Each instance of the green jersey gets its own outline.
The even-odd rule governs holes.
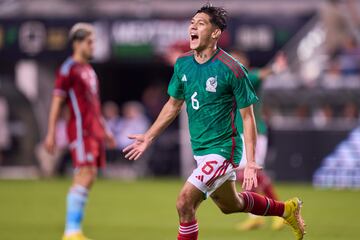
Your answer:
[[[196,61],[192,52],[188,53],[177,59],[174,69],[174,73],[168,88],[168,94],[177,99],[183,99],[186,104],[192,148],[194,155],[200,156],[208,154],[218,154],[231,161],[234,165],[238,165],[241,159],[242,153],[242,141],[235,126],[235,116],[238,109],[247,107],[254,103],[258,100],[254,90],[247,75],[245,68],[228,54],[219,48],[214,56],[205,63],[200,64]]]
[[[255,118],[258,134],[266,135],[267,131],[267,127],[265,122],[262,116],[262,103],[260,98],[260,101],[255,104],[254,105],[254,112]],[[258,95],[259,95],[261,88],[262,84],[262,80],[260,78],[259,70],[255,69],[250,71],[249,70],[248,77],[254,88],[257,94]],[[236,126],[240,134],[244,133],[243,132],[243,122],[240,114],[238,113],[237,112],[236,119]]]

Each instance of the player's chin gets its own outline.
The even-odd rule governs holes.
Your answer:
[[[199,42],[195,41],[190,41],[190,49],[193,50],[198,50],[200,46]]]

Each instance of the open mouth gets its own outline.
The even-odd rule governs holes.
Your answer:
[[[196,34],[190,34],[190,37],[192,41],[195,40],[199,39],[199,36]]]

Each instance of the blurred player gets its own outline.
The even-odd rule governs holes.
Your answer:
[[[258,95],[259,94],[263,83],[269,76],[275,72],[282,72],[287,66],[286,57],[282,54],[278,54],[276,57],[274,62],[271,67],[266,67],[259,69],[250,69],[250,63],[248,58],[245,53],[237,50],[233,50],[229,53],[249,70],[248,77]],[[262,115],[261,100],[254,105],[254,112],[258,135],[257,138],[257,143],[255,153],[256,163],[263,167],[264,166],[267,150],[268,139],[267,138],[267,127]],[[270,179],[264,171],[258,171],[258,187],[252,190],[263,194],[267,197],[278,201],[278,198],[275,189]],[[249,218],[236,226],[240,230],[250,230],[260,227],[265,224],[264,218],[255,215],[249,214]],[[241,184],[243,181],[244,173],[244,169],[246,165],[246,154],[243,154],[237,174],[237,179]],[[273,230],[280,230],[283,226],[283,219],[274,216],[272,226]],[[239,133],[243,136],[243,123],[240,114],[237,114],[236,119],[236,125]]]
[[[227,214],[241,212],[248,212],[258,215],[283,217],[290,224],[294,231],[296,239],[302,239],[304,234],[304,225],[300,213],[301,202],[298,198],[294,198],[284,203],[273,200],[253,192],[246,192],[238,193],[235,184],[236,175],[235,170],[239,163],[242,155],[242,141],[234,124],[234,112],[240,110],[244,125],[244,137],[246,144],[247,163],[245,167],[243,187],[248,190],[257,185],[257,171],[262,168],[255,163],[256,128],[252,108],[252,104],[258,101],[244,68],[229,55],[217,47],[217,43],[226,26],[227,14],[224,9],[207,4],[198,11],[192,19],[189,28],[190,46],[192,51],[178,58],[174,68],[174,73],[169,85],[168,92],[170,97],[155,122],[145,134],[137,134],[128,136],[135,142],[124,149],[127,158],[136,161],[161,133],[177,116],[181,110],[183,103],[186,102],[192,146],[197,166],[183,187],[178,197],[176,206],[179,214],[180,225],[177,240],[198,240],[198,224],[196,218],[196,211],[203,200],[210,196],[223,213]]]
[[[73,50],[73,55],[66,60],[61,66],[57,74],[52,102],[49,116],[48,131],[44,144],[49,153],[53,153],[55,146],[55,124],[58,119],[62,105],[66,102],[70,110],[70,119],[67,126],[67,132],[70,144],[70,149],[75,169],[75,173],[72,185],[67,196],[66,224],[63,240],[87,240],[81,230],[81,225],[83,218],[84,210],[88,197],[88,193],[97,175],[97,168],[105,166],[105,145],[104,140],[106,140],[111,147],[115,145],[112,135],[106,130],[101,112],[99,96],[98,78],[89,63],[93,55],[94,35],[94,30],[92,25],[84,23],[78,23],[71,29],[69,37]]]

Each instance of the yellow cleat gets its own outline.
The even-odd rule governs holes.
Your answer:
[[[273,217],[271,228],[274,230],[280,230],[284,227],[285,223],[284,224],[284,219],[280,217]]]
[[[293,198],[285,202],[285,212],[287,216],[284,217],[286,223],[292,227],[296,240],[302,240],[304,236],[305,232],[305,224],[303,219],[302,218],[301,213],[302,201],[298,198]]]
[[[76,233],[68,235],[64,235],[62,239],[63,240],[91,240],[89,239],[82,234],[84,233],[78,232],[80,233]]]
[[[247,231],[255,229],[262,227],[265,223],[264,219],[265,218],[256,216],[252,216],[250,217],[249,217],[244,221],[236,225],[236,229],[242,231]]]

